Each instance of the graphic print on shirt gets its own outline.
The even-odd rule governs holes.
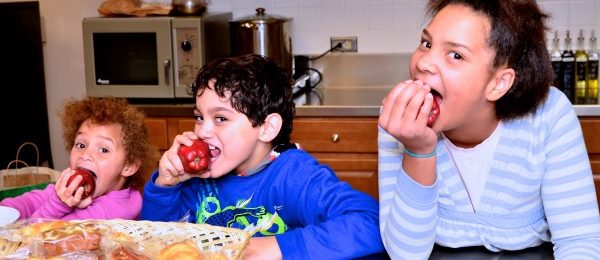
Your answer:
[[[251,201],[252,197],[245,199],[241,199],[233,205],[227,205],[226,202],[220,202],[217,187],[213,180],[204,180],[205,184],[201,192],[197,195],[199,203],[196,207],[196,218],[198,223],[211,224],[209,225],[228,227],[241,229],[249,231],[255,231],[264,235],[272,235],[284,233],[288,228],[282,219],[278,216],[276,211],[281,208],[274,208],[272,213],[267,211],[264,206],[252,207],[246,207]]]

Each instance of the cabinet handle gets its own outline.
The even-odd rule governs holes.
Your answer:
[[[334,143],[338,143],[340,138],[339,134],[335,133],[331,136],[331,141]]]

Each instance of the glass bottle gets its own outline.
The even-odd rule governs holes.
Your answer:
[[[598,79],[599,55],[596,42],[595,32],[592,29],[590,39],[589,45],[590,43],[590,50],[588,54],[588,69],[587,82],[588,86],[587,99],[587,104],[598,104]]]
[[[560,78],[560,73],[562,57],[560,49],[560,40],[558,36],[558,31],[555,31],[553,40],[552,41],[552,47],[549,52],[551,60],[553,70],[554,74],[553,81],[552,85],[558,88],[561,88],[561,84],[559,83],[563,80]]]
[[[575,57],[573,52],[571,48],[571,42],[570,33],[567,29],[565,40],[565,48],[562,54],[560,79],[562,77],[561,88],[569,100],[574,103],[575,65]]]
[[[588,56],[585,50],[584,43],[583,30],[580,30],[579,35],[577,39],[577,48],[575,52],[575,100],[574,104],[585,104],[587,100],[586,101],[587,85],[587,66]]]

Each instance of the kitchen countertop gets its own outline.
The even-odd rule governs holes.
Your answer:
[[[367,105],[352,106],[348,105],[335,106],[331,105],[302,105],[296,107],[296,116],[300,117],[377,117],[379,114],[379,106]],[[185,104],[181,105],[177,104],[137,104],[137,106],[149,116],[160,117],[182,116],[184,117],[193,115],[193,104]],[[574,108],[577,115],[581,117],[592,116],[600,116],[600,105],[576,105]]]
[[[381,101],[390,89],[390,86],[346,86],[342,87],[328,86],[330,87],[318,89],[307,99],[296,100],[298,104],[306,104],[296,106],[296,117],[378,117]],[[182,116],[184,117],[193,115],[193,104],[178,104],[174,103],[170,104],[148,104],[138,103],[137,106],[149,116],[160,117]],[[582,117],[589,116],[600,116],[600,105],[575,105],[574,108],[577,115]]]
[[[574,107],[575,111],[578,116],[600,116],[600,105],[575,105]]]
[[[376,117],[379,113],[379,106],[309,106],[305,105],[296,107],[296,117],[310,117],[314,116],[327,117]],[[142,110],[147,116],[154,117],[191,117],[193,114],[193,104],[136,104],[136,106]]]

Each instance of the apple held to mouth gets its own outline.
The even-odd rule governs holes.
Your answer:
[[[432,107],[428,117],[427,124],[428,127],[432,127],[435,122],[439,116],[440,114],[440,109],[438,101],[439,96],[438,98],[436,95],[433,95],[434,98],[433,99]]]
[[[194,139],[192,146],[181,146],[177,153],[183,165],[185,172],[192,174],[198,174],[203,172],[209,169],[211,156],[209,147],[207,143],[199,139]]]
[[[79,187],[83,187],[84,191],[81,199],[84,199],[90,196],[94,193],[95,187],[95,175],[89,170],[82,168],[76,168],[74,174],[69,178],[67,182],[67,187],[74,180],[76,176],[82,176],[82,179],[80,183],[79,182]]]

